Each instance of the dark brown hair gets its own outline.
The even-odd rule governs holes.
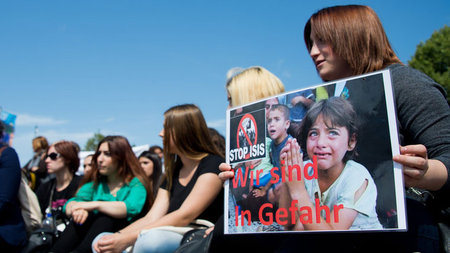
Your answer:
[[[162,153],[163,151],[162,147],[161,147],[157,145],[154,145],[150,147],[148,151],[152,154],[156,154],[156,152],[154,152],[158,149],[161,150]]]
[[[304,29],[304,39],[309,52],[312,47],[311,34],[313,30],[317,38],[330,45],[333,51],[347,62],[352,70],[354,75],[358,75],[375,71],[380,70],[394,63],[401,63],[391,47],[380,20],[371,7],[360,5],[348,5],[344,6],[335,6],[322,9],[313,14],[307,22]]]
[[[208,128],[211,138],[213,143],[220,152],[221,153],[223,157],[225,157],[226,147],[226,142],[224,136],[219,133],[216,129],[212,128]]]
[[[284,118],[284,121],[290,120],[290,111],[288,107],[286,105],[282,104],[275,104],[271,106],[270,112],[275,111],[280,111],[282,114]]]
[[[149,151],[144,151],[139,155],[138,160],[142,157],[144,157],[152,161],[153,165],[153,172],[151,176],[149,177],[150,189],[151,190],[150,195],[152,201],[155,199],[157,194],[160,183],[160,181],[162,173],[162,167],[161,160],[158,155],[154,154]]]
[[[98,151],[100,147],[103,143],[107,143],[109,148],[109,152],[113,160],[117,161],[118,167],[117,174],[126,182],[124,183],[128,183],[135,177],[137,177],[147,190],[147,200],[150,192],[148,180],[144,172],[140,166],[139,162],[130,145],[128,141],[125,137],[121,136],[106,136],[98,145],[95,153],[92,159],[92,169],[88,175],[83,181],[83,183],[90,181],[93,181],[96,187],[103,176],[99,173],[97,160],[99,155]]]
[[[309,132],[309,131],[319,116],[321,115],[327,127],[336,127],[334,126],[344,127],[347,129],[349,138],[348,143],[354,137],[357,144],[358,130],[358,124],[357,115],[350,102],[340,97],[331,97],[331,98],[322,100],[316,103],[309,109],[301,123],[300,133],[299,137],[301,138],[299,142],[305,154],[306,152],[306,144]],[[356,144],[352,151],[347,151],[343,158],[343,162],[347,162],[348,160],[353,159],[357,156]],[[326,124],[332,124],[330,126]]]
[[[80,163],[80,161],[78,156],[78,152],[76,147],[72,141],[68,141],[62,140],[51,145],[54,146],[54,147],[57,153],[59,153],[64,160],[65,163],[69,169],[69,170],[73,175],[78,170]]]

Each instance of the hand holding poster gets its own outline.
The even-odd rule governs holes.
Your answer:
[[[406,226],[402,175],[400,166],[391,160],[399,151],[397,128],[389,71],[382,71],[283,94],[227,111],[227,162],[234,168],[235,176],[225,187],[225,233],[285,232],[289,231],[404,230]]]

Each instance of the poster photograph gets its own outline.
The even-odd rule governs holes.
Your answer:
[[[392,160],[393,156],[399,154],[399,138],[389,69],[365,75],[350,78],[285,93],[249,104],[228,109],[227,113],[226,160],[233,168],[236,177],[225,183],[225,234],[254,233],[315,232],[326,231],[381,231],[406,230],[403,176],[401,166]]]

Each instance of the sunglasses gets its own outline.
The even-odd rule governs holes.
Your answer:
[[[60,154],[53,152],[49,154],[45,157],[48,158],[49,158],[54,161],[55,160],[60,156]]]

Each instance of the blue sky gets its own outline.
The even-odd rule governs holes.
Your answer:
[[[103,135],[118,134],[127,137],[133,145],[162,144],[158,134],[162,126],[163,112],[173,105],[185,103],[195,103],[202,109],[208,124],[225,134],[225,110],[227,105],[224,85],[227,70],[234,67],[264,66],[280,78],[288,91],[321,83],[305,48],[302,37],[303,27],[310,15],[323,7],[340,4],[365,4],[370,6],[378,13],[394,49],[402,61],[406,63],[414,53],[417,44],[429,38],[434,31],[450,23],[450,0],[410,1],[273,1],[121,1],[106,0],[88,1],[0,1],[0,105],[3,110],[17,115],[15,138],[13,146],[18,151],[22,166],[32,155],[31,141],[35,136],[35,126],[38,126],[38,135],[45,136],[52,142],[63,139],[72,140],[84,147],[86,140],[99,130]]]

